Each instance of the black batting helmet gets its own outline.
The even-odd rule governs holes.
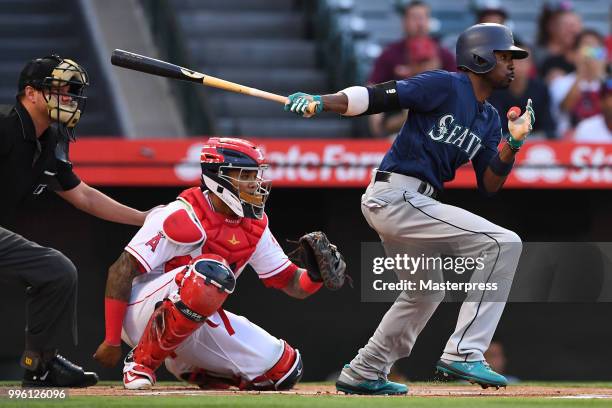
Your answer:
[[[477,74],[483,74],[492,70],[496,64],[496,58],[493,51],[510,51],[513,55],[513,59],[522,59],[527,58],[528,52],[514,45],[514,41],[512,33],[510,29],[503,25],[491,23],[483,23],[474,25],[465,30],[459,37],[457,41],[456,48],[457,66],[471,71]]]

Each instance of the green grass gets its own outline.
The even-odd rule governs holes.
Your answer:
[[[612,399],[567,399],[482,396],[474,397],[425,397],[421,396],[389,397],[369,397],[334,395],[304,395],[284,394],[272,395],[268,394],[218,395],[179,396],[175,395],[159,395],[155,396],[135,394],[131,396],[70,396],[65,399],[13,400],[0,396],[0,407],[82,407],[101,408],[124,407],[131,408],[142,407],[146,408],[165,407],[255,407],[327,408],[344,407],[352,408],[371,407],[381,408],[392,407],[423,408],[523,407],[612,407]],[[523,386],[547,386],[561,388],[569,387],[574,388],[610,388],[612,393],[612,383],[606,382],[581,383],[576,382],[528,382],[519,384]],[[409,384],[417,386],[433,386],[446,384],[427,382],[414,382]],[[122,387],[120,382],[102,382],[98,385]],[[0,386],[7,387],[18,385],[14,382],[0,382]],[[161,382],[160,386],[179,385],[175,382]],[[314,385],[330,385],[330,383],[308,383]],[[474,389],[474,386],[466,385],[466,389]],[[453,386],[461,385],[454,382]]]
[[[64,400],[30,400],[26,401],[0,400],[0,406],[55,407],[82,407],[95,408],[126,407],[130,408],[143,407],[147,408],[160,407],[274,407],[308,408],[363,407],[374,406],[378,408],[395,407],[424,408],[443,407],[456,408],[489,407],[612,407],[612,401],[597,399],[587,400],[567,399],[567,400],[535,398],[528,399],[503,397],[455,398],[401,397],[358,397],[326,396],[266,395],[246,395],[244,396],[220,396],[152,397],[70,397]]]

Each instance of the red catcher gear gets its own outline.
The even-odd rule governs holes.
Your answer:
[[[265,215],[260,219],[243,218],[239,219],[228,219],[225,215],[215,212],[199,187],[193,187],[180,194],[179,199],[191,205],[206,234],[206,239],[201,253],[214,253],[223,257],[234,271],[238,271],[251,257],[267,226],[268,219]]]
[[[164,221],[162,226],[165,237],[171,241],[178,244],[193,245],[201,241],[205,235],[198,221],[191,216],[184,208],[171,213]]]
[[[179,376],[189,383],[197,385],[201,388],[210,390],[215,389],[227,389],[232,386],[237,387],[242,390],[288,390],[292,388],[301,380],[303,373],[303,364],[299,350],[292,348],[286,341],[282,340],[283,348],[283,353],[277,362],[267,371],[263,374],[250,381],[236,377],[220,376],[215,373],[210,373],[203,369],[199,368],[193,371],[184,373]]]
[[[220,138],[214,137],[209,139],[203,147],[201,153],[201,165],[203,186],[218,197],[238,216],[258,219],[262,218],[266,200],[269,196],[271,181],[263,178],[263,172],[267,167],[263,153],[257,146],[246,140],[234,138]],[[231,170],[238,170],[239,174],[229,175]],[[255,172],[253,175],[248,172]]]
[[[267,372],[253,379],[251,383],[247,386],[242,385],[241,388],[261,390],[289,390],[300,381],[303,375],[303,364],[299,350],[292,348],[286,341],[281,340],[284,348],[281,356],[274,366],[270,368]]]
[[[158,368],[167,356],[171,355],[176,348],[190,335],[204,323],[207,317],[219,309],[228,296],[235,289],[235,278],[226,261],[218,255],[210,254],[204,254],[192,260],[184,272],[178,273],[175,278],[179,287],[178,292],[165,299],[153,313],[138,344],[133,351],[133,363],[143,365],[154,371]]]

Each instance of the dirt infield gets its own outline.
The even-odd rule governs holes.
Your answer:
[[[529,385],[525,386],[517,385],[497,390],[493,389],[484,390],[476,386],[440,384],[439,385],[432,383],[432,385],[415,385],[409,386],[410,390],[408,396],[423,397],[534,397],[587,398],[612,398],[612,388],[586,387],[534,386]],[[165,385],[157,386],[150,390],[136,391],[129,391],[120,386],[97,386],[84,389],[69,389],[69,395],[74,396],[80,395],[87,396],[175,396],[188,395],[192,396],[221,395],[268,395],[279,394],[313,396],[322,395],[335,395],[343,397],[346,395],[336,392],[333,385],[302,384],[290,391],[276,392],[261,392],[230,390],[224,391],[217,391],[201,390],[194,386],[184,385]],[[6,390],[1,390],[0,386],[0,394],[4,394]]]

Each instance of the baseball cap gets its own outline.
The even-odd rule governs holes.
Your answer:
[[[53,71],[63,59],[56,55],[51,55],[41,58],[31,59],[24,67],[19,75],[18,88],[18,92],[21,92],[29,85],[39,90],[42,86],[44,79],[51,76]]]

